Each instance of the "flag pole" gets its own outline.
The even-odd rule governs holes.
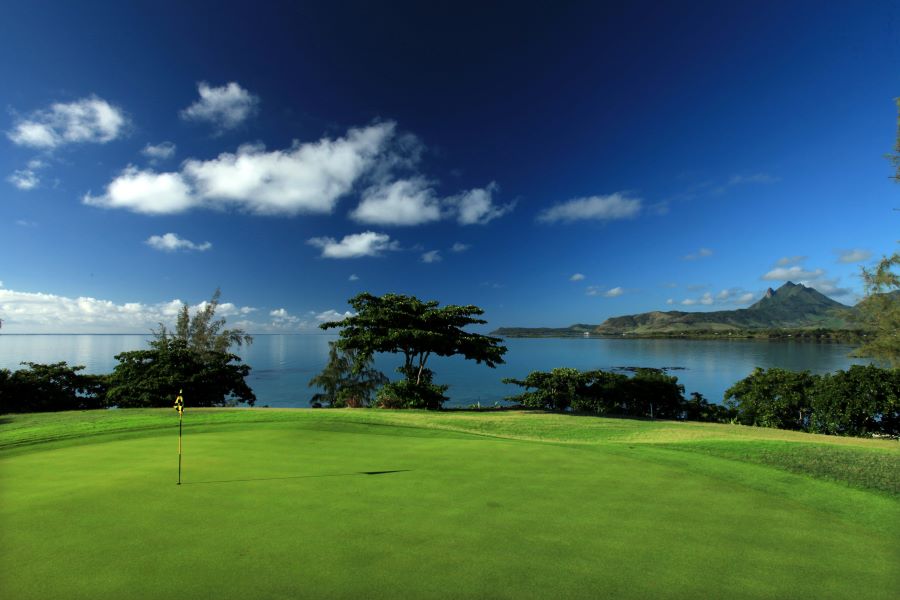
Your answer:
[[[184,405],[182,394],[182,390],[179,390],[179,394],[176,399],[174,408],[175,408],[179,415],[179,424],[178,447],[178,480],[177,485],[181,485],[181,474],[182,452],[182,425]]]

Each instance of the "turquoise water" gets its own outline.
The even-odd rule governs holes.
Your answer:
[[[679,368],[673,372],[685,386],[687,393],[698,391],[712,401],[720,401],[725,390],[757,367],[775,367],[824,373],[867,361],[848,358],[849,347],[840,345],[788,342],[706,340],[576,339],[509,339],[505,343],[509,349],[505,364],[493,369],[457,358],[436,358],[429,361],[437,382],[450,385],[448,406],[464,406],[478,402],[489,405],[521,390],[516,386],[503,385],[500,380],[505,377],[523,378],[531,371],[567,366],[582,369],[608,369],[633,366]],[[335,336],[321,335],[256,335],[252,345],[237,352],[253,369],[249,382],[257,396],[259,406],[306,407],[313,392],[306,384],[327,362],[328,344]],[[62,361],[85,366],[88,373],[109,373],[116,364],[114,357],[119,352],[144,348],[149,337],[141,335],[16,335],[0,334],[0,368],[17,369],[22,361],[46,363]],[[396,376],[393,371],[403,360],[397,355],[376,356],[376,366],[392,378]]]

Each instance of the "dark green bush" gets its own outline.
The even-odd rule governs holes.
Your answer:
[[[100,408],[106,406],[106,377],[101,375],[90,375],[79,373],[86,367],[82,366],[70,366],[65,362],[46,364],[25,362],[28,368],[12,372],[6,369],[0,370],[0,413],[45,412],[49,411],[80,410]]]
[[[252,406],[255,402],[255,396],[245,380],[251,369],[248,365],[239,364],[240,358],[232,354],[214,351],[201,352],[189,348],[185,340],[169,337],[151,341],[151,349],[120,353],[116,358],[119,362],[110,376],[107,397],[110,406],[127,407],[167,407],[172,405],[179,391],[183,390],[186,406],[198,406],[202,407],[232,405],[243,402]]]
[[[810,420],[810,430],[814,432],[841,435],[864,436],[876,433],[894,436],[900,435],[900,371],[882,369],[872,365],[863,366],[855,365],[847,370],[821,376],[816,382],[812,394],[812,416]]]

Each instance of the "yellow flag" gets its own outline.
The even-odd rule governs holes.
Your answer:
[[[184,402],[182,394],[182,390],[179,390],[179,394],[176,398],[174,407],[177,412],[181,415],[184,410]]]

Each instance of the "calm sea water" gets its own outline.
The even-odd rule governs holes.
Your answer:
[[[508,339],[506,364],[493,369],[454,357],[430,359],[429,364],[436,374],[436,382],[450,384],[448,406],[464,406],[478,402],[488,405],[522,389],[501,383],[503,377],[522,378],[532,371],[566,366],[581,369],[609,369],[634,366],[679,368],[673,372],[685,386],[687,393],[698,391],[712,401],[720,401],[725,390],[757,367],[777,367],[822,373],[845,368],[852,364],[865,364],[864,360],[848,358],[850,347],[842,345],[784,342],[693,340],[601,339]],[[254,367],[249,382],[258,397],[258,406],[287,407],[307,407],[313,392],[306,384],[327,363],[328,343],[337,337],[326,335],[256,335],[252,345],[238,352],[246,363]],[[149,337],[142,335],[18,335],[2,334],[0,338],[0,368],[18,369],[21,361],[45,363],[62,361],[85,366],[88,373],[109,373],[116,364],[114,357],[119,352],[145,348]],[[390,377],[395,378],[394,370],[403,360],[397,355],[376,356],[376,366]]]

